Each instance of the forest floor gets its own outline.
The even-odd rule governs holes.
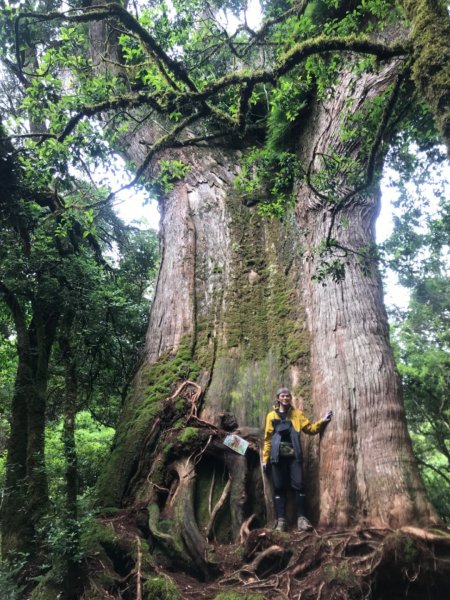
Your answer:
[[[450,600],[450,534],[444,530],[431,532],[411,527],[395,531],[388,529],[366,529],[303,533],[298,532],[282,533],[267,529],[253,529],[243,544],[215,545],[215,560],[220,567],[221,575],[212,581],[201,582],[182,572],[169,572],[162,566],[162,571],[174,581],[183,600],[212,600],[225,592],[242,594],[234,598],[251,598],[258,597],[273,600],[285,599],[306,600],[396,600],[401,598],[411,600]]]

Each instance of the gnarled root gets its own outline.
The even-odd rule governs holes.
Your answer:
[[[269,576],[270,574],[278,572],[286,566],[292,553],[292,552],[278,545],[272,545],[257,555],[251,563],[241,570],[241,574],[246,573],[250,575],[256,575],[259,579]]]
[[[173,503],[174,518],[187,551],[198,571],[205,580],[210,579],[218,570],[217,566],[209,559],[210,549],[205,538],[201,534],[197,526],[194,509],[194,501],[195,469],[189,458],[182,458],[174,464],[178,474],[180,482]]]
[[[256,515],[252,514],[251,516],[242,523],[239,534],[239,538],[240,544],[244,544],[250,534],[250,525],[254,519]]]

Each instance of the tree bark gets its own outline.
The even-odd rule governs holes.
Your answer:
[[[383,301],[382,285],[373,249],[375,242],[374,227],[380,204],[380,193],[376,184],[350,197],[352,185],[343,171],[335,181],[334,203],[320,197],[305,184],[298,186],[297,212],[305,246],[302,287],[311,338],[312,403],[321,414],[332,407],[335,417],[323,436],[320,447],[320,475],[316,489],[316,518],[322,526],[332,527],[365,526],[394,528],[413,523],[425,525],[438,519],[427,499],[418,472],[406,426],[401,390],[389,341],[388,323]],[[306,133],[309,144],[302,143],[301,155],[305,163],[316,162],[311,173],[324,166],[319,157],[336,155],[364,163],[360,146],[344,142],[341,133],[347,120],[394,81],[397,69],[391,64],[376,75],[365,74],[357,79],[350,74],[344,75],[328,101],[315,110]],[[334,260],[345,267],[342,280],[334,280],[332,273],[322,279],[320,271]],[[327,239],[332,241],[328,250],[318,251]],[[353,91],[350,106],[348,90]]]
[[[23,311],[14,297],[13,315],[18,337],[18,352],[19,360],[12,403],[11,433],[8,443],[8,453],[6,467],[6,490],[2,510],[2,551],[4,556],[17,551],[32,555],[35,551],[35,529],[45,512],[48,502],[48,489],[45,465],[45,402],[48,377],[48,365],[58,317],[48,306],[37,303],[34,306],[34,316],[27,329]],[[23,506],[27,510],[18,510],[17,506]]]
[[[64,410],[63,443],[66,466],[65,470],[66,490],[66,513],[65,517],[66,527],[70,535],[69,551],[66,560],[66,571],[64,584],[65,590],[65,599],[74,600],[79,596],[80,588],[80,566],[75,557],[79,555],[80,550],[79,546],[80,542],[77,525],[78,511],[77,501],[78,487],[78,467],[75,434],[76,422],[78,389],[77,374],[77,365],[73,353],[71,341],[71,335],[74,313],[69,311],[64,316],[62,320],[59,342],[64,368],[64,380],[65,384],[64,395]]]

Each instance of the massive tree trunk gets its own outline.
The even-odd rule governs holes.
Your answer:
[[[302,287],[311,338],[312,403],[316,410],[323,412],[331,406],[336,414],[320,446],[320,476],[316,490],[316,518],[327,527],[345,526],[398,527],[411,523],[427,525],[437,518],[426,497],[417,469],[406,426],[400,386],[389,342],[388,325],[374,247],[375,241],[374,228],[379,209],[380,193],[376,183],[354,194],[345,163],[336,166],[335,161],[350,159],[365,167],[370,155],[352,140],[345,142],[342,131],[358,118],[370,119],[368,108],[372,99],[382,93],[395,79],[397,68],[394,63],[375,75],[367,74],[357,78],[347,73],[336,86],[330,99],[316,109],[310,120],[300,152],[303,162],[311,165],[310,179],[319,171],[327,173],[334,188],[331,197],[315,192],[305,182],[298,188],[297,212],[305,246]],[[348,90],[352,90],[352,98],[349,104]]]
[[[300,295],[300,254],[297,244],[300,234],[292,214],[287,214],[283,222],[265,220],[258,215],[257,208],[245,206],[233,187],[240,156],[236,151],[207,148],[176,156],[190,163],[190,172],[163,201],[161,222],[162,262],[150,319],[145,362],[136,378],[119,427],[112,455],[99,486],[103,505],[143,505],[149,508],[150,533],[161,543],[169,545],[173,554],[186,547],[196,572],[206,578],[213,572],[212,559],[205,557],[205,531],[222,541],[236,541],[243,521],[253,513],[260,526],[265,525],[264,487],[260,472],[258,442],[265,414],[271,407],[279,382],[292,386],[299,400],[309,398],[308,352],[309,342]],[[237,430],[251,442],[244,459],[221,444],[227,431]],[[186,380],[194,382],[201,388],[189,384],[178,394],[175,389]],[[164,530],[168,518],[172,519],[171,531]]]

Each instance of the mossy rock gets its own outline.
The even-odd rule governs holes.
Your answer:
[[[172,579],[167,576],[158,576],[148,579],[143,586],[143,598],[146,600],[181,600],[181,595]]]

